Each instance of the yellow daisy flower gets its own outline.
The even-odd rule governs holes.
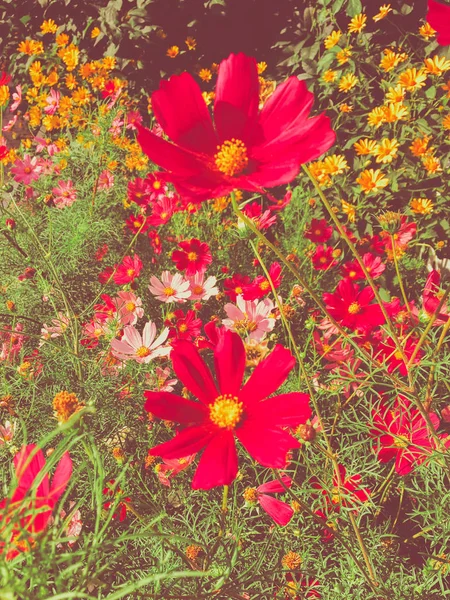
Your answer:
[[[352,73],[348,73],[342,77],[341,78],[339,82],[339,90],[342,91],[348,91],[355,87],[356,86],[358,82],[358,78]]]
[[[425,66],[425,70],[428,74],[440,76],[441,75],[450,68],[450,61],[443,56],[436,55],[432,58],[426,58],[424,61]]]
[[[41,24],[40,28],[42,33],[45,34],[52,33],[50,34],[56,33],[58,27],[54,20],[50,19],[45,21]]]
[[[69,37],[67,34],[63,33],[62,33],[57,36],[55,41],[58,46],[58,47],[62,47],[66,46],[69,42]]]
[[[386,111],[384,106],[380,107],[376,107],[369,112],[367,117],[369,126],[375,127],[379,127],[382,123],[386,122]]]
[[[342,103],[339,108],[340,112],[345,113],[349,113],[353,111],[353,106],[346,103]]]
[[[431,154],[423,156],[422,159],[422,163],[428,173],[429,174],[433,174],[442,171],[440,160],[436,157]]]
[[[374,154],[374,153],[377,148],[377,142],[368,138],[364,138],[353,144],[353,146],[358,156]]]
[[[380,169],[365,169],[355,181],[360,185],[362,190],[367,194],[372,191],[376,190],[381,189],[387,186],[389,182]]]
[[[387,4],[385,5],[380,6],[379,11],[373,18],[374,21],[377,22],[381,20],[386,17],[388,13],[392,11],[391,4]]]
[[[204,68],[200,70],[198,74],[201,80],[205,82],[209,82],[212,78],[212,72],[208,69]]]
[[[381,69],[383,69],[386,73],[393,69],[406,59],[407,55],[404,53],[399,54],[395,52],[390,49],[384,49],[382,58],[379,65]]]
[[[398,84],[404,88],[409,91],[413,91],[419,89],[424,86],[427,78],[427,75],[424,69],[409,68],[403,72],[399,75]]]
[[[326,49],[330,49],[337,45],[339,41],[341,36],[341,32],[337,30],[338,31],[333,31],[326,37],[324,41],[324,45]]]
[[[170,58],[175,58],[179,53],[179,47],[175,45],[173,46],[172,46],[167,50],[166,55]]]
[[[442,124],[443,128],[447,130],[450,130],[450,114],[443,119]]]
[[[423,138],[417,137],[419,138],[414,139],[410,147],[409,148],[413,155],[417,157],[423,156],[432,150],[432,148],[428,148],[428,145],[431,139],[429,136],[424,136]]]
[[[343,155],[338,155],[334,154],[325,158],[323,161],[323,171],[328,175],[337,175],[342,173],[349,168],[349,167],[345,158]]]
[[[351,33],[359,33],[366,27],[367,17],[365,14],[361,13],[352,18],[348,26],[348,32]]]
[[[195,38],[191,36],[188,36],[185,41],[185,43],[189,51],[195,50],[196,46],[197,46],[197,42]]]
[[[391,140],[385,138],[379,143],[373,153],[376,157],[376,162],[385,164],[391,162],[396,156],[398,151],[399,143],[395,138]]]
[[[343,199],[341,199],[342,211],[345,215],[346,213],[349,222],[354,223],[355,221],[356,211],[356,207],[353,205],[347,202]]]
[[[90,34],[91,39],[95,39],[96,38],[100,35],[101,31],[98,27],[94,27],[91,32],[91,36]]]
[[[264,73],[268,66],[266,62],[262,61],[262,62],[257,63],[257,69],[258,75],[262,75]]]
[[[430,23],[426,23],[420,27],[419,30],[419,34],[427,40],[432,37],[436,34],[436,31],[428,24]]]
[[[388,105],[383,107],[385,115],[385,121],[389,123],[394,122],[400,120],[404,120],[408,118],[409,114],[409,110],[405,105],[398,103],[389,103]]]
[[[338,52],[337,51],[336,58],[337,60],[339,65],[343,65],[344,64],[348,61],[352,54],[351,50],[351,46],[343,49]]]
[[[402,86],[398,85],[394,86],[396,87],[389,87],[389,89],[385,97],[388,102],[394,104],[403,102],[403,101],[405,94],[405,90]]]
[[[323,81],[324,81],[327,83],[331,83],[335,81],[337,74],[337,72],[330,69],[326,70],[328,71],[325,71],[322,77]]]
[[[410,202],[410,208],[413,213],[418,214],[425,215],[433,213],[433,203],[430,199],[424,198],[413,198]]]

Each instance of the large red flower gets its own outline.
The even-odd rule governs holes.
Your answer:
[[[41,478],[41,472],[45,466],[45,459],[42,451],[34,445],[28,445],[23,447],[14,458],[14,464],[18,483],[11,498],[0,501],[0,520],[2,527],[11,522],[14,524],[11,532],[10,543],[10,548],[6,556],[7,560],[14,558],[22,551],[30,549],[34,543],[34,536],[46,529],[55,506],[66,488],[72,473],[72,462],[68,453],[64,454],[59,462],[50,485],[48,472]],[[0,542],[0,553],[5,544]],[[36,487],[35,482],[40,479],[40,483]]]
[[[325,293],[322,295],[329,313],[339,324],[354,330],[362,330],[366,331],[371,330],[385,322],[380,306],[377,304],[370,304],[374,298],[374,292],[370,287],[366,287],[360,290],[357,284],[352,283],[349,279],[343,279],[339,283],[334,293]]]
[[[246,357],[243,341],[238,335],[228,330],[220,337],[214,351],[216,382],[194,344],[186,341],[178,341],[171,354],[173,367],[177,377],[192,394],[198,398],[199,403],[171,393],[146,391],[145,409],[160,418],[180,423],[184,427],[174,438],[151,449],[148,453],[168,459],[184,457],[204,449],[192,483],[193,489],[208,489],[217,486],[230,484],[237,476],[238,466],[235,436],[255,460],[264,466],[278,469],[286,467],[286,455],[289,450],[301,445],[286,429],[306,422],[311,414],[308,395],[296,392],[270,397],[284,382],[295,363],[295,359],[287,349],[279,345],[257,366],[242,388]]]
[[[436,1],[437,0],[428,0],[428,10],[426,19],[430,26],[437,31],[437,42],[441,45],[450,45],[450,6]]]
[[[323,114],[308,119],[314,98],[308,91],[304,82],[293,76],[278,87],[259,113],[259,81],[255,59],[241,53],[231,55],[221,63],[215,92],[214,126],[198,85],[190,74],[184,73],[161,82],[159,90],[152,94],[152,107],[158,121],[172,143],[157,136],[147,129],[138,125],[138,142],[152,161],[167,171],[163,175],[165,180],[173,183],[180,194],[196,202],[226,195],[235,189],[260,192],[264,188],[287,184],[298,174],[301,165],[318,157],[331,147],[335,139],[328,117]]]

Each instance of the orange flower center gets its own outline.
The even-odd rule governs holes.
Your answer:
[[[187,256],[189,261],[193,261],[197,260],[198,256],[196,252],[190,251]]]
[[[138,357],[143,358],[148,356],[152,353],[151,352],[149,348],[145,346],[142,346],[136,350],[136,354]]]
[[[239,401],[238,397],[228,394],[218,396],[215,400],[214,403],[210,405],[210,418],[212,422],[220,428],[229,429],[234,429],[239,422],[242,416],[244,410],[243,403]]]
[[[198,285],[193,288],[193,292],[195,295],[199,295],[203,293],[203,287],[200,285]]]
[[[269,281],[265,280],[266,281],[261,282],[259,286],[261,290],[263,290],[264,291],[269,289],[270,288],[270,284]]]
[[[401,351],[399,350],[397,350],[394,354],[395,359],[399,360],[403,360],[403,355]]]
[[[135,303],[131,302],[126,303],[125,307],[129,312],[133,312],[134,311],[136,307]]]
[[[360,312],[361,308],[361,307],[358,302],[354,302],[350,304],[348,308],[348,312],[351,314],[356,314]]]
[[[167,297],[171,297],[171,296],[175,295],[175,290],[171,287],[166,287],[163,292]]]
[[[216,166],[218,170],[228,176],[233,177],[243,172],[248,164],[247,148],[241,140],[233,138],[231,140],[227,140],[221,145],[217,147],[218,151],[214,157]]]
[[[402,435],[396,436],[394,443],[395,446],[401,448],[405,448],[409,446],[409,440],[406,436]]]
[[[127,274],[129,277],[133,277],[135,274],[135,269],[133,268],[131,268],[127,270]]]

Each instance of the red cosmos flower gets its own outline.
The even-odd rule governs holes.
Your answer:
[[[392,235],[395,248],[399,248],[403,249],[407,247],[408,243],[413,239],[416,233],[417,227],[415,222],[407,223],[407,216],[402,216],[400,220],[400,225],[398,231]],[[384,242],[386,251],[393,251],[392,245],[393,245],[392,241],[391,236],[388,231],[382,231],[380,235]]]
[[[137,178],[128,183],[127,195],[130,202],[134,202],[140,206],[147,206],[151,199],[151,195],[152,189],[147,181],[141,178]]]
[[[308,227],[304,233],[304,237],[310,240],[315,243],[323,243],[332,237],[333,230],[332,226],[328,226],[327,220],[323,219],[318,220],[313,218]]]
[[[316,480],[312,482],[313,487],[321,490],[325,500],[328,511],[330,508],[339,511],[341,506],[347,507],[366,502],[370,496],[370,489],[362,487],[361,475],[358,474],[353,476],[347,477],[344,465],[338,465],[339,477],[335,473],[332,483],[332,489],[326,489]]]
[[[422,299],[423,309],[426,314],[431,317],[436,311],[440,303],[439,292],[441,277],[439,272],[433,269],[430,273],[425,284]],[[449,319],[448,308],[445,304],[441,308],[440,313],[434,323],[435,326],[445,323]]]
[[[244,287],[243,294],[244,300],[254,300],[259,299],[271,292],[271,285],[269,281],[263,274],[255,278],[252,283]],[[281,284],[282,277],[281,276],[281,265],[277,262],[273,262],[269,269],[269,275],[275,289],[278,289]]]
[[[365,267],[373,279],[375,279],[381,276],[385,269],[385,265],[380,257],[375,256],[370,253],[365,253],[362,258]],[[358,280],[365,280],[365,275],[356,258],[354,261],[348,262],[342,265],[341,271],[343,275],[347,277],[353,281]]]
[[[242,295],[246,287],[248,287],[251,281],[247,275],[243,275],[236,273],[231,278],[224,280],[225,293],[230,299],[231,301],[235,302],[238,295]]]
[[[241,53],[231,55],[221,63],[216,86],[214,110],[215,122],[214,126],[198,85],[190,74],[184,73],[161,82],[159,90],[152,94],[152,105],[156,118],[167,135],[174,143],[168,142],[142,127],[138,126],[138,142],[151,160],[167,171],[161,176],[174,184],[179,194],[196,202],[227,195],[236,189],[260,192],[264,188],[286,184],[298,175],[301,165],[318,157],[331,147],[336,139],[328,118],[324,114],[308,119],[314,98],[312,93],[308,92],[304,82],[292,77],[278,87],[259,113],[259,81],[255,59]]]
[[[442,46],[450,45],[450,6],[441,3],[434,0],[428,0],[428,11],[426,17],[426,19],[430,26],[437,31],[437,42]]]
[[[48,472],[41,478],[41,473],[45,466],[45,460],[42,450],[32,444],[23,447],[14,458],[14,463],[17,481],[17,486],[11,498],[4,499],[0,503],[0,522],[4,525],[13,521],[14,527],[9,542],[12,547],[6,554],[6,559],[10,560],[22,552],[30,549],[34,543],[36,534],[44,531],[47,527],[53,511],[59,499],[64,492],[72,474],[72,462],[68,452],[64,453],[55,471],[50,485]],[[5,542],[0,542],[0,552],[4,552]],[[24,531],[28,532],[29,536],[24,535]],[[41,482],[36,486],[36,480]],[[30,514],[31,510],[36,513]]]
[[[376,357],[379,362],[388,364],[387,370],[390,373],[397,369],[402,376],[407,376],[407,367],[402,357],[402,353],[398,350],[392,338],[389,338],[378,346]],[[403,352],[409,363],[409,361],[413,353],[418,342],[417,338],[408,337],[403,344]],[[419,350],[414,360],[414,364],[419,363],[424,354],[423,350]]]
[[[98,279],[100,283],[104,284],[109,283],[112,279],[115,267],[106,267],[102,272],[98,274]]]
[[[175,211],[176,199],[173,197],[163,196],[159,199],[153,204],[151,217],[149,219],[150,224],[157,226],[165,224],[170,220],[172,216]]]
[[[115,498],[119,500],[116,507],[118,510],[118,512],[113,512],[112,519],[116,520],[118,517],[120,522],[124,521],[127,515],[127,503],[131,502],[131,497],[124,497],[123,492],[120,487],[115,485],[115,480],[111,478],[107,483],[106,487],[102,490],[102,494],[112,499],[104,503],[103,506],[104,509],[109,511],[112,505],[116,502]]]
[[[94,255],[96,260],[100,262],[101,262],[108,252],[109,250],[109,248],[107,244],[103,244],[100,248],[98,248]]]
[[[426,422],[418,410],[412,409],[409,401],[404,396],[399,396],[393,408],[389,408],[382,402],[378,408],[372,410],[373,425],[371,425],[370,435],[378,440],[374,448],[380,462],[385,463],[395,458],[395,469],[398,474],[403,476],[411,472],[414,467],[425,461],[436,447],[435,441],[431,436]],[[428,415],[435,430],[440,426],[439,417],[431,411]],[[446,438],[447,434],[439,434],[440,439]],[[444,444],[449,446],[449,440]]]
[[[133,234],[137,234],[138,232],[143,233],[147,231],[150,226],[150,217],[139,214],[137,215],[131,214],[128,218],[125,223],[128,228]]]
[[[292,191],[288,190],[283,198],[284,199],[279,200],[277,199],[273,196],[269,194],[266,195],[268,200],[274,204],[270,207],[272,211],[279,211],[283,209],[288,205],[290,204],[292,197]]]
[[[265,512],[280,526],[286,526],[292,518],[294,511],[288,504],[268,494],[284,493],[286,487],[290,488],[292,484],[292,480],[287,476],[282,477],[285,488],[279,481],[274,480],[261,485],[257,488],[247,488],[244,492],[244,499],[250,504],[259,503]]]
[[[326,308],[330,314],[340,325],[345,326],[353,330],[361,330],[365,331],[370,330],[384,323],[385,320],[380,307],[378,304],[370,304],[374,298],[373,290],[369,287],[365,287],[360,291],[358,285],[347,279],[342,279],[339,283],[334,293],[324,293],[323,298],[326,304]]]
[[[337,264],[337,262],[334,258],[333,254],[334,250],[331,246],[319,245],[312,256],[312,261],[313,267],[317,270],[327,270],[331,268]]]
[[[5,145],[0,145],[0,160],[1,160],[7,156],[9,152],[9,150],[7,146]]]
[[[36,273],[36,269],[31,267],[26,267],[23,273],[18,276],[18,280],[21,281],[32,279],[35,277]]]
[[[235,436],[255,460],[264,466],[274,468],[284,468],[286,464],[286,454],[292,448],[298,448],[300,444],[286,429],[306,422],[311,414],[308,395],[294,392],[270,397],[282,384],[295,364],[295,359],[287,349],[279,345],[256,367],[247,382],[241,387],[245,369],[246,355],[244,345],[239,335],[226,330],[221,336],[214,350],[216,381],[194,345],[185,341],[177,342],[171,354],[173,368],[177,377],[200,402],[195,402],[177,395],[160,392],[145,392],[146,400],[145,409],[158,417],[181,423],[184,427],[174,438],[151,449],[150,454],[170,458],[186,456],[204,449],[192,483],[193,489],[209,489],[216,486],[229,485],[236,477],[238,470],[238,461],[235,443]]]
[[[313,335],[314,345],[316,349],[327,362],[332,363],[325,366],[325,369],[330,370],[336,368],[345,361],[350,361],[353,357],[354,352],[350,345],[344,346],[342,340],[338,338],[332,341],[331,340],[331,335],[325,333],[323,339],[320,338],[320,334],[314,330]]]
[[[139,276],[143,266],[142,262],[136,253],[133,257],[127,256],[123,259],[122,263],[116,267],[115,272],[113,278],[114,282],[118,285],[126,284],[132,282],[135,278]]]
[[[182,340],[192,340],[200,334],[202,323],[201,319],[196,317],[196,313],[192,310],[188,310],[186,315],[180,308],[172,313],[171,318],[164,323],[169,326],[169,338],[174,338]]]
[[[186,275],[195,275],[196,273],[205,271],[207,267],[212,261],[212,256],[208,244],[197,239],[193,238],[193,239],[180,242],[178,245],[183,250],[177,250],[172,253],[172,260],[180,271],[186,271]]]

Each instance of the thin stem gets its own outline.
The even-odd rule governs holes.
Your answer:
[[[391,239],[393,259],[396,273],[403,300],[407,309],[409,317],[411,317],[411,310],[409,304],[404,287],[402,278],[400,273],[397,256],[396,256],[394,235],[391,235]]]

